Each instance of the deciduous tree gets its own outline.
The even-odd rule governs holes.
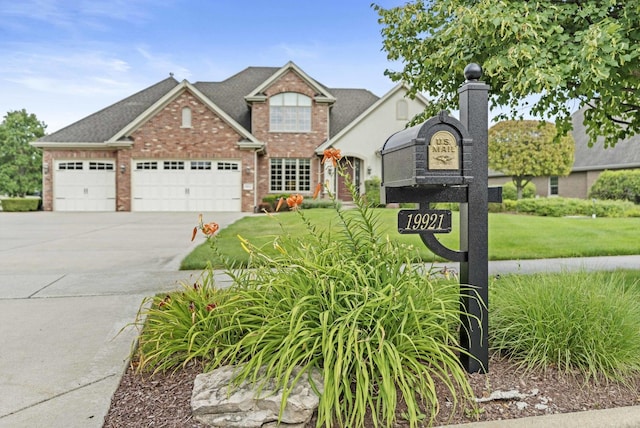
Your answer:
[[[25,109],[18,111],[12,111],[7,113],[0,124],[0,194],[4,193],[10,196],[17,196],[22,197],[41,188],[42,182],[42,175],[41,171],[42,157],[40,149],[32,147],[29,143],[43,136],[46,128],[44,122],[40,122],[34,114],[28,114]]]
[[[561,136],[571,129],[571,112],[587,106],[584,122],[592,144],[599,135],[605,136],[605,146],[614,146],[618,140],[640,133],[640,7],[637,1],[598,0],[416,0],[403,6],[386,9],[374,4],[382,25],[383,47],[391,61],[401,61],[403,69],[398,71],[387,70],[386,74],[394,81],[402,80],[413,86],[413,92],[427,93],[434,101],[423,116],[428,117],[443,109],[456,110],[457,89],[463,82],[463,69],[470,61],[481,64],[484,71],[483,80],[491,86],[491,107],[502,107],[506,112],[497,119],[522,118],[525,112],[541,119],[554,117]]]
[[[527,120],[519,121],[503,121],[496,124],[489,129],[489,145],[488,149],[489,167],[506,175],[511,176],[517,190],[517,198],[521,199],[523,190],[533,177],[544,176],[565,176],[569,174],[574,161],[575,142],[569,133],[561,138],[556,138],[556,128],[552,123]]]

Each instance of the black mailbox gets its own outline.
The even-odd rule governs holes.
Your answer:
[[[472,139],[461,122],[442,111],[437,115],[420,124],[393,134],[386,141],[381,151],[382,159],[382,187],[402,187],[463,185],[472,182]]]

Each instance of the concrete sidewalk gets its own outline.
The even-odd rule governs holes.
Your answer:
[[[118,386],[137,334],[135,328],[122,329],[133,322],[145,297],[180,287],[180,282],[193,283],[201,272],[178,272],[180,260],[203,240],[202,235],[192,244],[191,233],[198,214],[188,213],[0,213],[0,427],[14,428],[53,427],[102,428],[113,394]],[[223,227],[237,220],[244,213],[218,213],[205,216],[206,221],[216,221]]]
[[[134,328],[122,329],[133,322],[144,298],[180,287],[180,282],[193,283],[202,272],[196,271],[178,271],[180,260],[203,240],[202,236],[191,244],[191,231],[198,217],[190,213],[34,213],[0,213],[0,428],[56,427],[101,428],[128,360],[129,354],[137,334]],[[640,407],[467,425],[478,428],[529,427],[640,427]],[[587,269],[640,268],[640,256],[615,257],[490,263],[490,274]],[[242,213],[216,213],[204,217],[208,221],[216,221],[223,227],[238,219]],[[215,278],[219,285],[227,284],[227,278],[218,271]],[[456,264],[448,263],[449,268],[457,268]]]

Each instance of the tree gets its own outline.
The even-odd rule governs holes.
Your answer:
[[[0,124],[0,194],[5,193],[10,196],[24,197],[26,194],[34,192],[41,188],[42,180],[41,168],[42,162],[42,155],[39,149],[32,147],[29,143],[43,136],[46,128],[44,122],[39,121],[34,114],[28,114],[25,109],[18,111],[12,111],[7,113]]]
[[[395,81],[404,81],[413,86],[410,95],[421,91],[435,100],[415,123],[444,109],[456,109],[457,90],[463,82],[462,70],[470,62],[480,63],[483,69],[483,80],[491,86],[491,108],[504,107],[507,112],[498,116],[498,120],[523,118],[523,106],[533,116],[541,119],[555,117],[558,133],[562,135],[571,130],[571,110],[587,107],[584,123],[592,145],[598,136],[605,136],[605,148],[640,131],[640,8],[637,1],[601,0],[417,0],[404,6],[386,9],[374,4],[382,25],[383,47],[390,61],[402,61],[402,71],[385,70],[385,74]]]
[[[489,129],[488,159],[490,168],[510,176],[517,189],[517,199],[521,199],[523,190],[533,177],[544,176],[565,176],[569,174],[574,161],[574,154],[575,144],[572,136],[568,134],[561,138],[555,138],[557,133],[556,127],[552,123],[527,120],[520,121],[503,121],[496,124]]]

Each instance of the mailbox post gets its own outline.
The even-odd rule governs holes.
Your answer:
[[[472,286],[474,291],[462,291],[461,306],[466,315],[461,318],[460,344],[471,355],[461,355],[461,364],[470,373],[487,373],[488,366],[488,202],[502,202],[501,188],[488,188],[488,85],[480,81],[482,70],[478,64],[469,64],[464,70],[466,81],[459,89],[460,120],[450,117],[446,112],[442,112],[423,123],[396,133],[388,138],[382,150],[382,178],[381,199],[382,203],[395,202],[415,202],[420,204],[420,210],[400,210],[398,217],[398,229],[400,233],[418,233],[425,244],[436,254],[453,261],[460,262],[460,283]],[[435,233],[446,233],[451,231],[451,211],[430,209],[430,204],[437,202],[460,202],[460,250],[453,250],[446,247],[435,237]]]

